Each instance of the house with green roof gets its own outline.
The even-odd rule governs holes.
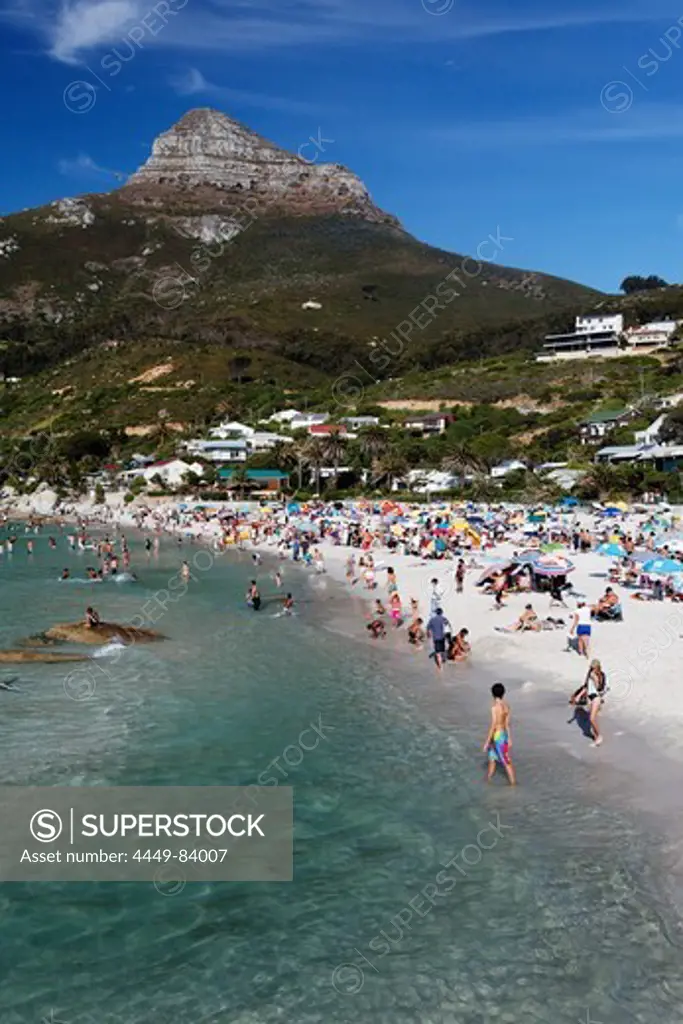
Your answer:
[[[236,470],[232,468],[224,467],[218,470],[218,479],[230,487],[235,477],[235,473],[239,474],[238,479],[246,480],[247,484],[252,485],[261,490],[277,491],[283,489],[289,481],[289,473],[275,469],[258,469]]]
[[[588,419],[580,424],[579,429],[582,443],[589,443],[600,440],[609,434],[612,430],[625,425],[636,416],[636,410],[623,408],[605,409],[595,411]]]

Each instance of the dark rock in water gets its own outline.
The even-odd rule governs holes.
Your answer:
[[[20,641],[22,646],[34,648],[39,647],[54,647],[60,642],[55,639],[48,638],[45,633],[38,633],[40,634],[33,635]]]
[[[125,643],[148,643],[167,639],[162,634],[150,629],[138,628],[122,624],[101,622],[98,626],[88,627],[82,622],[58,624],[45,631],[45,635],[49,641],[66,642],[100,645],[114,639],[118,639]]]
[[[17,663],[21,662],[42,663],[53,663],[82,662],[90,659],[84,654],[56,652],[57,651],[43,650],[12,649],[8,650],[0,650],[0,663]]]

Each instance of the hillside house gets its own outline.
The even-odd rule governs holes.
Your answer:
[[[504,477],[511,473],[522,470],[524,472],[527,468],[526,464],[516,459],[511,459],[491,468],[490,474],[492,478],[497,479]]]
[[[315,437],[323,437],[333,435],[338,435],[346,440],[350,436],[349,432],[345,424],[313,424],[308,429],[309,435]]]
[[[350,430],[359,430],[380,425],[380,417],[359,415],[360,416],[349,416],[340,418],[340,423],[345,424]]]
[[[613,464],[622,463],[650,463],[657,470],[663,472],[675,471],[683,467],[683,445],[653,445],[612,446],[600,449],[596,454],[594,461]]]
[[[617,410],[605,410],[596,412],[587,420],[580,424],[579,431],[582,444],[598,441],[607,436],[610,432],[618,427],[626,425],[635,415],[635,411],[630,409],[621,409]]]
[[[200,462],[190,462],[180,459],[173,459],[155,462],[146,467],[140,467],[129,470],[121,474],[123,480],[130,484],[136,477],[142,477],[148,485],[154,482],[154,478],[158,476],[166,487],[177,487],[184,482],[185,473],[192,472],[199,476],[203,474],[204,468]]]
[[[643,430],[634,432],[634,440],[637,445],[649,445],[656,444],[659,440],[662,427],[666,418],[666,414],[660,414],[650,426]]]
[[[423,437],[430,436],[437,436],[445,433],[449,425],[455,421],[455,415],[448,413],[436,413],[434,414],[419,416],[413,416],[404,421],[404,428],[412,433],[417,434]]]
[[[593,355],[615,354],[619,352],[619,342],[624,329],[623,314],[599,315],[577,316],[575,320],[575,330],[564,334],[546,335],[542,351],[536,355],[537,361],[551,361],[561,359],[584,358]]]

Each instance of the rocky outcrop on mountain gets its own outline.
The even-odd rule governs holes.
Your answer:
[[[226,115],[211,109],[197,109],[189,112],[177,123],[155,140],[150,158],[130,179],[121,192],[135,201],[160,207],[167,206],[170,194],[204,207],[253,209],[255,217],[266,211],[310,214],[341,213],[360,216],[369,221],[397,223],[396,219],[375,207],[363,181],[341,165],[324,163],[320,158],[325,142],[312,140],[301,146],[298,156],[275,145]]]

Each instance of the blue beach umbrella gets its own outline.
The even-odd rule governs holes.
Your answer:
[[[621,544],[614,542],[608,542],[600,545],[597,550],[598,554],[611,557],[622,557],[626,554],[626,550]]]
[[[576,498],[569,496],[565,496],[560,500],[559,505],[569,508],[573,508],[578,506],[579,502]]]
[[[670,575],[683,573],[683,564],[672,559],[662,558],[654,558],[644,563],[642,568],[645,573],[652,573],[662,575]]]

